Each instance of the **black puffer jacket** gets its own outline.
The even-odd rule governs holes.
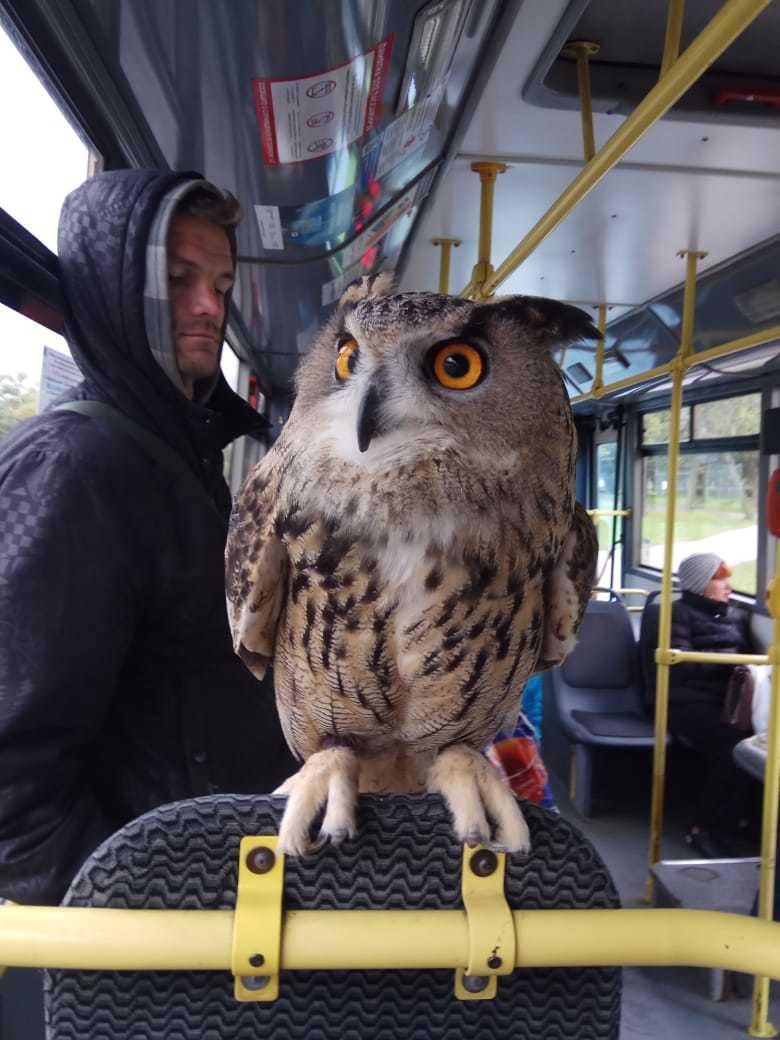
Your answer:
[[[736,611],[726,604],[684,590],[680,599],[672,603],[671,647],[679,650],[718,653],[753,653],[748,616]],[[675,665],[670,670],[670,705],[708,701],[720,709],[733,669],[733,665],[684,663]]]
[[[111,831],[160,803],[221,790],[255,792],[271,790],[295,768],[280,731],[270,683],[260,686],[233,654],[225,610],[223,555],[231,496],[222,477],[222,448],[236,436],[258,429],[259,417],[221,380],[195,393],[200,402],[188,402],[152,356],[144,325],[145,253],[151,222],[166,195],[182,183],[182,176],[126,171],[94,178],[66,200],[61,226],[60,256],[69,346],[86,379],[73,396],[107,402],[169,444],[194,476],[189,486],[127,434],[100,419],[54,410],[21,424],[0,446],[0,894],[23,903],[58,902],[80,863]],[[88,239],[78,229],[91,227]]]

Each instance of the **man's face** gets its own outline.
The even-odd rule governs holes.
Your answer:
[[[169,294],[176,361],[188,397],[192,398],[195,380],[212,377],[218,368],[222,326],[225,314],[225,295],[233,285],[234,273],[229,241],[225,230],[203,218],[179,212],[172,217],[168,240]]]

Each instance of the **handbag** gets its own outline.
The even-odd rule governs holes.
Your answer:
[[[746,665],[736,665],[733,670],[725,694],[721,718],[722,722],[738,730],[749,733],[753,731],[752,718],[752,713],[754,689],[754,676]]]

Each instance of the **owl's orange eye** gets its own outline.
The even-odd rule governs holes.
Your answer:
[[[347,380],[354,371],[357,360],[359,349],[357,342],[353,338],[349,338],[340,343],[337,355],[335,367],[335,374],[337,379],[342,382]]]
[[[437,381],[445,388],[463,390],[475,387],[484,376],[486,366],[482,353],[475,347],[465,342],[453,341],[434,348],[432,355],[432,371]]]

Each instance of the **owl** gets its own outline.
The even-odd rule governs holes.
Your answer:
[[[226,556],[228,609],[235,650],[259,679],[272,662],[278,709],[287,742],[304,764],[278,791],[288,797],[279,836],[280,848],[290,855],[311,850],[310,829],[324,806],[319,840],[337,842],[355,834],[357,792],[436,792],[444,796],[459,840],[517,852],[528,850],[528,829],[517,801],[481,752],[497,731],[517,715],[520,690],[530,675],[561,661],[572,646],[593,582],[597,548],[593,525],[573,495],[576,438],[566,390],[550,354],[551,346],[599,335],[584,311],[549,299],[518,296],[482,303],[426,292],[387,293],[370,278],[350,289],[298,370],[295,404],[277,442],[246,480],[232,515]]]

